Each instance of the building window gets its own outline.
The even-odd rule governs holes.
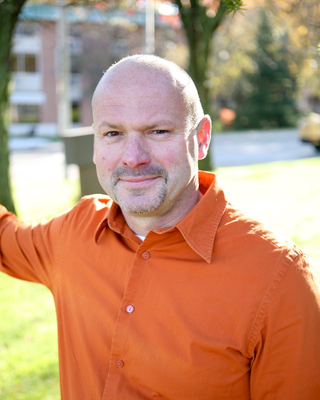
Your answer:
[[[25,72],[36,72],[36,59],[35,55],[31,54],[25,54],[24,59],[25,68]]]
[[[70,60],[71,58],[71,72],[72,74],[76,73],[80,73],[81,71],[81,60],[79,56],[75,55],[71,55]]]
[[[77,102],[72,102],[72,121],[73,123],[77,123],[80,122],[80,104]]]
[[[26,36],[33,36],[37,34],[39,30],[39,24],[29,21],[19,21],[19,22],[16,26],[15,30],[15,34]]]
[[[13,72],[30,72],[34,73],[37,72],[36,63],[36,55],[34,54],[11,54],[10,57],[10,62],[11,68]]]
[[[40,110],[38,105],[11,105],[11,119],[12,123],[38,123],[40,120]]]

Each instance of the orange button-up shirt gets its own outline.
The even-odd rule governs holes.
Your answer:
[[[291,242],[266,229],[263,225],[245,216],[226,201],[225,196],[214,174],[200,172],[200,189],[204,196],[197,204],[176,226],[150,231],[143,242],[129,229],[118,206],[105,196],[87,196],[72,209],[48,222],[31,226],[18,221],[2,207],[0,214],[1,250],[1,271],[18,278],[43,283],[52,291],[57,311],[62,400],[136,400],[140,399],[201,400],[227,399],[238,400],[320,400],[320,302],[319,287],[306,255]]]

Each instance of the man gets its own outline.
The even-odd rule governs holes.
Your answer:
[[[320,297],[319,286],[310,266],[308,256],[291,242],[268,230],[261,224],[245,216],[226,201],[223,191],[215,174],[197,171],[197,160],[205,156],[209,145],[211,126],[210,118],[203,113],[195,86],[188,75],[174,64],[153,56],[133,56],[122,60],[108,70],[99,83],[93,98],[94,140],[94,158],[100,183],[110,197],[100,195],[84,197],[74,208],[48,222],[33,226],[19,222],[2,207],[0,213],[1,271],[18,278],[43,283],[52,291],[57,309],[62,400],[127,400],[144,399],[197,400],[230,399],[234,400],[267,399],[313,400],[320,397]]]

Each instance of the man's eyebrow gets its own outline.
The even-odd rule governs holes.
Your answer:
[[[175,123],[174,120],[168,119],[169,120],[162,119],[149,124],[141,124],[140,127],[144,130],[153,129],[163,126],[168,125],[172,126],[176,124]],[[100,129],[104,127],[107,127],[113,129],[123,129],[121,123],[119,123],[119,124],[106,121],[102,121],[98,123],[97,128]]]
[[[167,125],[174,125],[174,121],[170,120],[160,120],[150,124],[148,124],[142,125],[144,129],[152,129]]]
[[[115,129],[119,129],[119,125],[115,124],[111,122],[106,121],[102,121],[98,123],[97,128],[99,129],[104,127],[105,126],[109,128]]]

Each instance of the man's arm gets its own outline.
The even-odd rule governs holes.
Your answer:
[[[4,207],[0,205],[0,271],[20,279],[42,283],[49,287],[51,286],[52,274],[52,269],[59,245],[59,240],[64,219],[63,215],[50,221],[37,224],[30,224],[19,221],[15,215],[7,211]]]
[[[318,280],[314,273],[307,256],[301,255],[295,259],[292,265],[285,274],[267,308],[261,323],[259,332],[256,338],[255,349],[255,357],[252,363],[251,378],[250,383],[252,400],[282,400],[286,399],[295,400],[314,400],[320,398],[320,293]]]

